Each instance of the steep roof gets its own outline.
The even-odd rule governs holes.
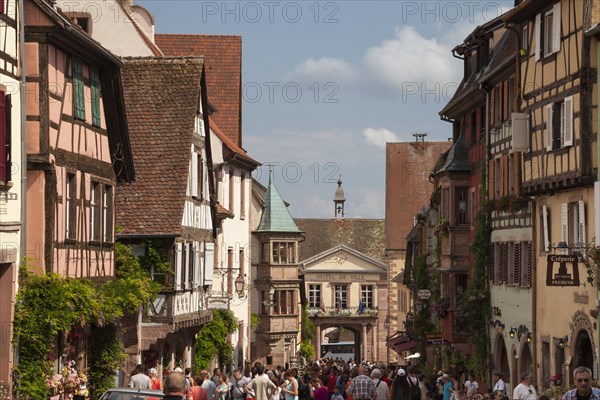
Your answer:
[[[517,49],[517,38],[514,32],[507,30],[501,38],[493,53],[490,61],[484,70],[483,74],[479,79],[479,83],[483,83],[495,79],[493,78],[500,79],[503,77],[503,73],[509,75],[514,74],[515,53]]]
[[[180,234],[188,176],[188,170],[194,127],[194,121],[199,109],[203,61],[201,57],[137,57],[124,59],[125,66],[122,71],[126,110],[130,127],[131,142],[137,178],[134,182],[121,185],[117,188],[115,205],[117,222],[121,227],[121,234]]]
[[[446,160],[444,164],[436,173],[437,174],[443,172],[469,172],[471,169],[469,158],[469,153],[465,142],[464,135],[461,135],[455,143],[451,147],[447,154]]]
[[[210,128],[221,141],[222,141],[225,151],[224,150],[225,162],[233,159],[238,161],[242,163],[252,169],[256,168],[258,166],[262,164],[255,160],[247,154],[247,152],[230,139],[218,126],[213,120],[212,115],[210,118]]]
[[[176,56],[194,56],[202,55],[205,61],[206,69],[207,90],[210,103],[214,105],[216,109],[212,116],[213,120],[217,123],[226,135],[236,144],[241,145],[242,141],[241,125],[242,49],[242,36],[224,35],[200,35],[178,34],[155,34],[155,42],[165,55]]]
[[[339,245],[345,245],[367,256],[380,261],[385,262],[385,220],[381,219],[347,219],[323,219],[297,218],[295,221],[299,228],[305,232],[305,240],[299,244],[299,260],[306,260]]]
[[[261,220],[256,232],[301,233],[302,232],[298,227],[292,218],[288,209],[277,190],[272,179],[272,171],[270,171],[269,182],[264,199],[264,207],[261,216]]]

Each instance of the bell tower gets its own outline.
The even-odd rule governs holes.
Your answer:
[[[336,219],[337,218],[343,218],[344,216],[344,205],[345,201],[344,192],[341,186],[342,184],[341,175],[341,173],[337,182],[338,186],[336,189],[334,199],[334,204],[335,210],[334,210]]]

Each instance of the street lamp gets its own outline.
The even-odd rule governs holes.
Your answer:
[[[245,282],[245,274],[243,277],[241,274],[235,279],[234,286],[235,284],[235,289],[237,293],[240,298],[244,296],[247,286]]]

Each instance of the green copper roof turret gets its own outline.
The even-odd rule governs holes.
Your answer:
[[[289,211],[273,183],[272,175],[272,171],[270,168],[269,175],[269,182],[264,201],[264,208],[262,213],[261,220],[256,232],[281,232],[302,233],[295,223]]]

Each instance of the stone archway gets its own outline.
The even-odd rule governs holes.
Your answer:
[[[336,323],[322,323],[317,325],[315,336],[315,353],[318,358],[325,357],[326,353],[323,353],[321,348],[323,344],[329,343],[353,341],[354,343],[354,361],[360,360],[362,355],[361,352],[361,348],[362,334],[360,329],[355,326]],[[333,340],[333,342],[324,339],[326,337]]]
[[[502,378],[506,380],[510,377],[510,366],[508,360],[508,355],[507,350],[503,336],[500,333],[496,338],[496,342],[494,356],[495,364],[496,368],[496,372],[500,372],[502,374]]]
[[[591,369],[593,372],[594,368],[594,350],[593,346],[592,341],[588,332],[582,329],[577,334],[575,341],[575,345],[573,353],[573,367],[576,368],[580,366],[584,366]]]
[[[585,366],[589,368],[593,371],[593,375],[594,379],[598,376],[598,372],[596,364],[597,356],[591,332],[593,332],[592,324],[587,314],[582,311],[578,311],[574,314],[570,346],[571,348],[572,361],[570,367],[570,376],[573,369],[579,366]]]
[[[519,376],[524,372],[533,372],[533,365],[532,354],[530,344],[526,341],[524,341],[521,347],[519,362]],[[515,380],[515,385],[519,383],[519,380]]]

